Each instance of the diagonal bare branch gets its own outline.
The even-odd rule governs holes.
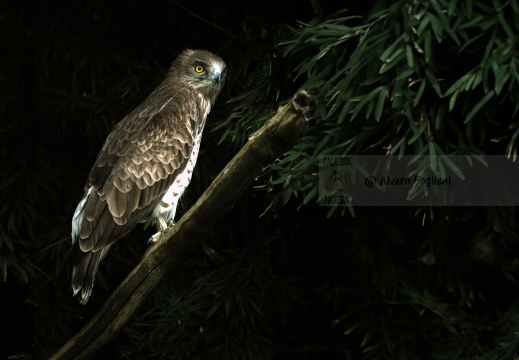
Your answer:
[[[193,248],[197,246],[210,233],[210,229],[225,216],[239,198],[251,185],[262,169],[292,147],[304,133],[307,128],[309,99],[307,93],[301,89],[293,98],[291,102],[279,108],[277,112],[265,125],[249,138],[248,142],[227,165],[195,204],[176,225],[165,230],[156,243],[143,257],[141,261],[114,292],[91,321],[53,356],[50,360],[89,359],[94,358],[122,329],[149,294],[163,278],[172,272],[176,264]]]

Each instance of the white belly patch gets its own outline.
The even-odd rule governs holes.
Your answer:
[[[196,164],[200,146],[203,131],[206,119],[211,109],[211,104],[206,100],[202,94],[198,95],[198,100],[202,105],[204,112],[202,115],[201,127],[197,130],[197,135],[191,153],[189,161],[183,172],[179,174],[162,198],[160,202],[154,210],[152,214],[152,219],[155,224],[159,223],[159,229],[160,227],[160,217],[165,221],[167,225],[172,224],[174,220],[179,199],[191,181],[193,170]]]
[[[174,219],[179,199],[191,181],[193,170],[196,164],[201,140],[201,131],[200,134],[197,138],[193,147],[189,161],[183,172],[179,175],[177,177],[162,198],[160,202],[154,210],[152,216],[154,220],[160,217],[162,217],[168,225],[172,223]]]

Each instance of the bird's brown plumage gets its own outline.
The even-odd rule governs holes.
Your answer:
[[[113,130],[102,147],[88,178],[85,196],[77,207],[72,223],[72,240],[75,254],[72,281],[74,295],[81,290],[81,300],[84,304],[90,295],[98,265],[112,243],[132,230],[137,223],[163,217],[165,212],[174,212],[180,191],[172,191],[176,181],[184,180],[183,189],[188,184],[190,176],[185,179],[186,166],[191,171],[196,161],[197,152],[206,118],[223,84],[225,77],[225,63],[216,55],[200,50],[185,50],[173,63],[164,81],[134,110],[123,119]],[[165,210],[168,204],[164,204],[163,198],[171,201],[171,194],[166,196],[168,189],[176,196],[171,209]],[[197,73],[195,66],[202,66],[205,73]]]

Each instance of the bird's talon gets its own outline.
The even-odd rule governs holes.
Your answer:
[[[151,245],[157,242],[158,239],[162,233],[163,232],[157,232],[157,233],[151,236],[148,240],[148,245]]]

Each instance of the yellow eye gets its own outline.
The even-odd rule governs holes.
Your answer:
[[[195,67],[195,71],[198,73],[202,73],[204,70],[203,66],[199,65],[196,65]]]

